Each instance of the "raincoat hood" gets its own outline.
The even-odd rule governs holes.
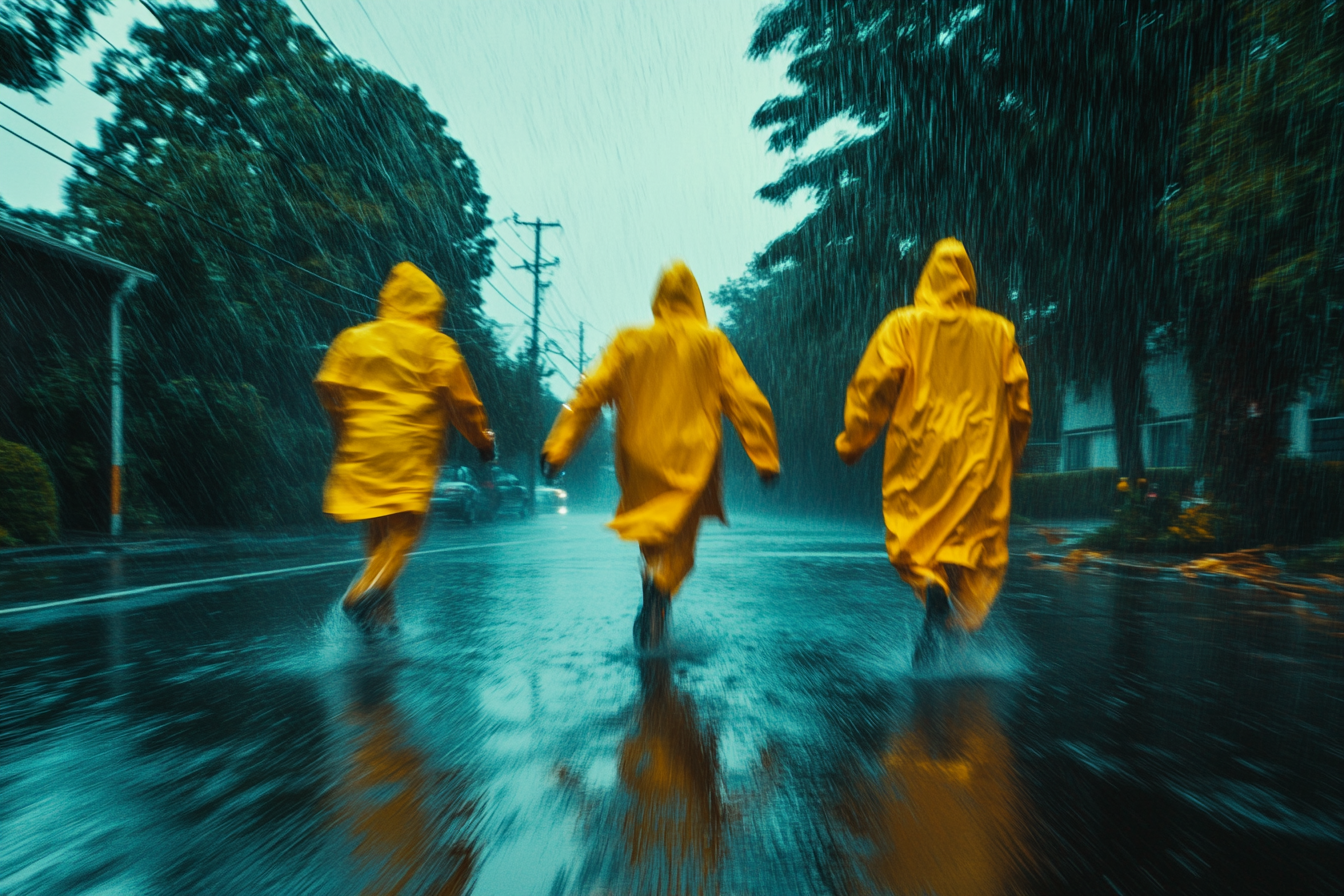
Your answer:
[[[707,318],[701,293],[694,275],[683,261],[675,261],[662,272],[652,305],[655,318],[661,321],[679,317],[690,317],[703,324],[707,324]]]
[[[955,310],[975,307],[977,290],[974,272],[964,245],[956,238],[945,238],[936,243],[922,272],[914,294],[914,302],[916,306],[937,310]]]
[[[422,271],[411,262],[402,262],[393,267],[379,294],[378,318],[383,319],[412,321],[436,329],[440,327],[446,302],[445,293]]]

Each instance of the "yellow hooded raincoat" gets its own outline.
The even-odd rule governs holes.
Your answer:
[[[346,329],[332,341],[314,383],[336,427],[337,442],[332,466],[324,490],[324,511],[341,522],[371,519],[401,512],[426,513],[444,450],[447,423],[451,422],[477,449],[488,450],[493,442],[486,415],[469,370],[453,339],[439,331],[446,298],[436,284],[413,264],[404,261],[393,268],[379,295],[378,319]]]
[[[653,303],[654,325],[620,331],[607,349],[594,373],[582,378],[574,397],[561,411],[543,448],[543,459],[559,468],[578,450],[605,403],[616,406],[615,468],[623,494],[611,527],[624,539],[640,542],[656,586],[673,595],[693,565],[695,535],[702,516],[725,520],[722,502],[722,415],[726,414],[736,429],[749,458],[761,474],[777,473],[780,465],[772,410],[724,333],[708,325],[700,289],[687,265],[677,261],[663,272]]]
[[[923,601],[927,581],[937,582],[953,597],[957,622],[968,630],[979,629],[999,590],[1008,564],[1007,539],[1012,471],[1025,445],[1031,420],[1027,372],[1016,343],[1014,326],[1003,317],[976,307],[976,279],[964,246],[953,238],[936,243],[915,291],[913,304],[891,312],[875,332],[847,390],[844,431],[836,439],[837,452],[846,463],[855,463],[887,426],[883,489],[887,549],[892,564]]]

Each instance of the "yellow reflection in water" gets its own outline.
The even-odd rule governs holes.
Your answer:
[[[991,708],[988,691],[982,683],[917,684],[914,722],[907,731],[893,736],[880,760],[881,779],[868,785],[871,790],[844,810],[856,832],[871,847],[860,863],[876,892],[977,896],[1017,892],[1022,871],[1030,865],[1030,852],[1024,832],[1027,807],[1015,768],[1011,746]]]
[[[348,733],[348,750],[335,796],[335,817],[351,841],[351,852],[359,877],[349,890],[366,896],[420,893],[454,896],[468,892],[480,852],[474,832],[478,806],[469,794],[469,783],[463,771],[431,769],[423,752],[405,738],[403,717],[392,698],[392,672],[383,669],[357,673],[354,691],[340,717]]]
[[[621,822],[630,866],[648,871],[667,885],[659,892],[704,892],[703,885],[713,877],[721,859],[724,818],[716,739],[702,728],[692,699],[674,685],[668,660],[661,658],[643,660],[640,668],[642,691],[637,724],[620,747],[618,769],[620,783],[630,797]]]

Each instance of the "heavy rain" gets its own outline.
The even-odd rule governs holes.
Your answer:
[[[1344,892],[1344,4],[1336,0],[552,0],[0,0],[0,896],[187,894],[605,894],[1320,894]]]

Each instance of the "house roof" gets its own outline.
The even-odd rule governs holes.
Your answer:
[[[57,256],[75,265],[94,268],[104,272],[117,272],[124,275],[132,275],[147,282],[156,280],[155,275],[126,263],[62,241],[31,227],[0,217],[0,241],[13,241],[47,254]]]

